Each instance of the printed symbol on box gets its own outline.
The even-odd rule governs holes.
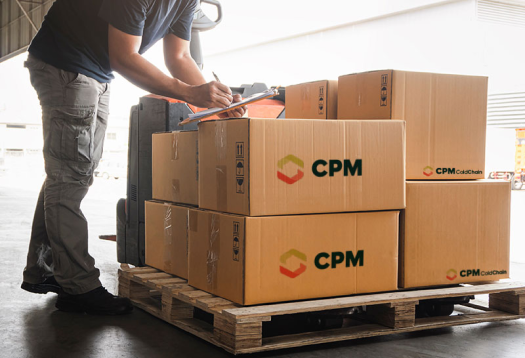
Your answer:
[[[240,243],[239,238],[236,236],[234,236],[233,241],[233,260],[235,261],[239,261]]]
[[[236,193],[244,194],[244,179],[243,177],[240,177],[236,178]]]
[[[295,257],[303,262],[307,262],[307,256],[303,253],[294,249],[292,249],[287,252],[281,255],[280,260],[281,263],[280,268],[280,273],[293,279],[305,272],[307,267],[304,263],[300,263],[300,267],[294,271],[289,270],[291,269],[285,267],[288,261],[291,257]]]
[[[242,159],[237,159],[236,162],[236,175],[239,176],[244,176],[244,160]]]
[[[244,142],[236,142],[236,157],[239,158],[244,158]]]
[[[240,226],[239,222],[234,222],[233,225],[233,233],[238,235],[239,233],[239,226]]]
[[[318,110],[318,114],[324,114],[324,87],[320,87],[319,89],[319,93]]]
[[[457,278],[457,271],[453,269],[449,269],[451,270],[447,271],[446,278],[451,281],[452,281]]]
[[[381,78],[381,106],[387,106],[387,91],[388,79],[388,75],[382,75]]]
[[[279,169],[283,170],[285,165],[289,162],[293,163],[298,166],[297,172],[294,176],[290,177],[278,170],[277,175],[278,179],[288,184],[293,184],[295,183],[304,177],[304,172],[298,168],[304,168],[304,164],[303,160],[293,155],[290,154],[283,158],[278,161],[277,165]]]
[[[426,166],[423,170],[423,174],[428,177],[432,175],[433,173],[433,168],[429,166]]]

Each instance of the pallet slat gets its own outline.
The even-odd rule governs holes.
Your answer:
[[[336,298],[266,305],[225,310],[225,314],[235,319],[250,317],[274,315],[307,312],[321,310],[328,310],[375,304],[385,304],[393,302],[403,302],[439,298],[486,294],[498,292],[514,291],[525,288],[525,283],[517,282],[508,282],[504,283],[492,284],[474,286],[467,286],[447,288],[418,290],[414,291],[396,292]]]

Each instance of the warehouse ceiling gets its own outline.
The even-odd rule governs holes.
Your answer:
[[[26,50],[31,40],[36,33],[45,15],[55,0],[0,0],[0,62],[4,61]]]

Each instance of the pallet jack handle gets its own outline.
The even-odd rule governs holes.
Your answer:
[[[194,18],[192,26],[190,48],[191,55],[201,70],[203,69],[203,63],[202,48],[200,38],[200,32],[210,30],[216,27],[222,20],[223,15],[222,10],[221,3],[217,0],[200,0],[195,11]],[[217,19],[212,20],[202,11],[201,7],[201,3],[206,3],[215,6],[217,9]]]

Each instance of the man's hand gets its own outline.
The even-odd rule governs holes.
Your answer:
[[[246,106],[242,106],[226,112],[222,113],[218,115],[220,118],[239,118],[244,116],[247,112],[247,108]],[[231,103],[236,103],[241,101],[242,99],[241,95],[237,94],[233,96],[233,102]]]
[[[189,91],[189,97],[187,101],[191,104],[201,108],[226,108],[235,100],[229,87],[221,83],[214,81],[197,86],[192,86]]]
[[[229,87],[218,82],[214,81],[207,83],[195,62],[191,57],[189,41],[184,40],[179,38],[173,34],[168,34],[164,39],[164,49],[165,63],[172,76],[179,79],[192,86],[188,88],[184,96],[184,100],[189,103],[201,108],[223,108],[228,106],[232,103],[233,99],[231,91]]]

